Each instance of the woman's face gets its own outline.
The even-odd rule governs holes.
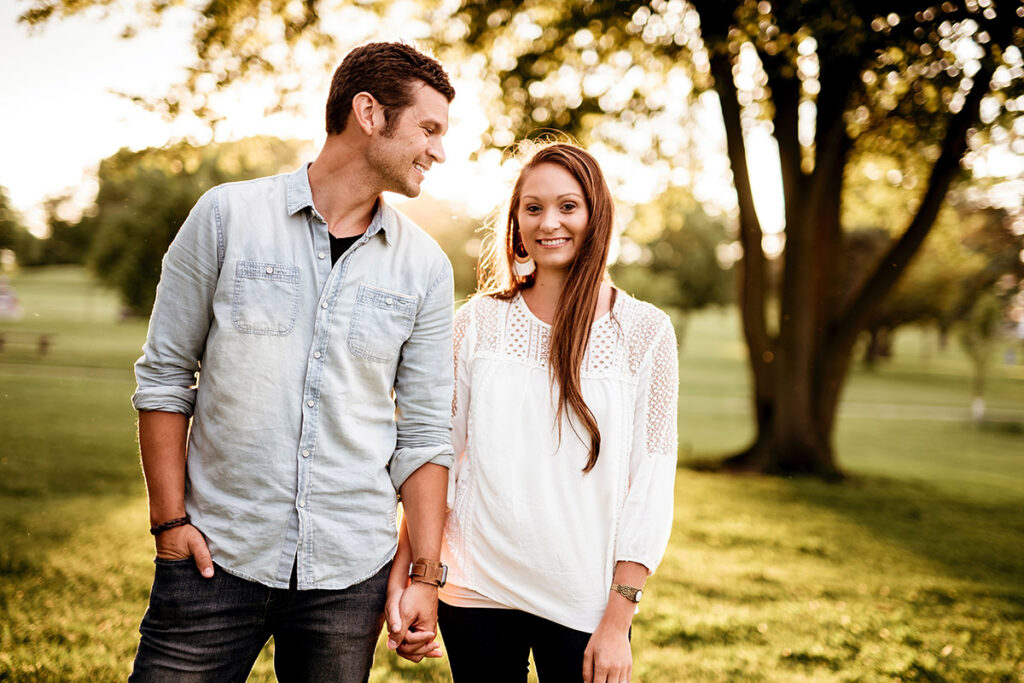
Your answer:
[[[536,263],[539,275],[545,271],[567,271],[578,254],[588,227],[589,215],[581,185],[564,167],[553,163],[542,163],[527,172],[522,186],[517,216],[523,246]]]

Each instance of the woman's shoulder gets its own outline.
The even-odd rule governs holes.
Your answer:
[[[615,306],[616,315],[625,328],[636,333],[640,333],[646,336],[673,327],[670,316],[655,305],[638,299],[618,289]]]
[[[512,300],[501,298],[487,294],[476,294],[464,302],[456,311],[454,321],[456,328],[464,329],[470,326],[479,327],[490,327],[489,323],[503,318]]]

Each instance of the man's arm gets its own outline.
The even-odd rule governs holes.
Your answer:
[[[185,481],[185,460],[189,418],[184,414],[159,411],[140,411],[139,416],[139,438],[142,464],[149,498],[150,524],[154,526],[186,516],[184,499]],[[197,567],[203,576],[208,578],[213,576],[213,565],[204,537],[194,526],[187,524],[160,532],[155,539],[157,557],[165,559],[183,559],[194,557]]]
[[[446,511],[446,495],[448,479],[448,469],[428,462],[407,478],[401,489],[404,512],[399,544],[389,581],[389,595],[387,612],[389,631],[388,648],[397,650],[400,655],[413,661],[418,661],[424,657],[441,657],[436,639],[437,587],[428,583],[407,580],[409,563],[417,559],[439,560],[442,534]]]
[[[178,232],[163,259],[160,278],[143,353],[134,366],[138,387],[131,401],[139,413],[139,438],[143,469],[149,494],[151,527],[186,516],[184,497],[186,470],[185,463],[189,421],[196,402],[196,376],[212,317],[212,304],[220,269],[218,253],[221,232],[215,208],[217,191],[212,190],[201,197]],[[205,540],[200,532],[189,524],[162,531],[156,538],[157,556],[166,559],[183,559],[193,555],[203,576],[212,576],[213,567]]]
[[[389,646],[404,657],[417,661],[424,656],[441,656],[432,640],[436,630],[437,588],[418,581],[406,582],[410,559],[438,560],[446,508],[448,469],[454,460],[450,438],[452,389],[454,378],[452,347],[453,284],[451,267],[445,259],[435,273],[417,315],[412,334],[404,345],[394,384],[398,411],[396,447],[388,469],[395,487],[401,493],[405,515],[398,553],[392,570],[386,614],[390,629]]]

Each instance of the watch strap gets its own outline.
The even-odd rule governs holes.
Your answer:
[[[409,577],[414,581],[424,583],[438,587],[443,587],[446,583],[448,567],[438,561],[422,558],[418,558],[410,564],[409,573]]]
[[[632,602],[637,603],[640,601],[640,596],[642,596],[642,589],[640,588],[614,583],[612,583],[611,590],[618,593]]]

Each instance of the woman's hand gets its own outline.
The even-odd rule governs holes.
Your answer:
[[[627,625],[625,630],[618,625],[614,625],[604,618],[589,640],[584,656],[583,675],[584,683],[626,683],[631,680],[632,668],[632,657]]]

